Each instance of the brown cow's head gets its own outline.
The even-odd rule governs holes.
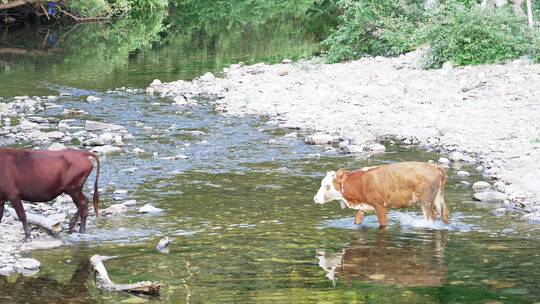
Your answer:
[[[333,171],[327,172],[327,175],[322,179],[321,186],[314,198],[315,204],[323,204],[330,201],[335,200],[339,200],[343,199],[341,192],[341,184],[347,173],[347,171],[343,169],[339,169],[337,172]]]

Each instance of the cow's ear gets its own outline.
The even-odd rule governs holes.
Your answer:
[[[345,176],[348,172],[346,169],[339,169],[336,173],[336,178],[339,179],[340,179]]]

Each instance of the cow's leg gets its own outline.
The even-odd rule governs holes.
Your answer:
[[[425,220],[432,222],[433,222],[435,218],[435,214],[433,208],[431,207],[426,206],[422,204],[421,206],[422,210]]]
[[[84,234],[86,231],[86,223],[88,211],[88,200],[85,195],[81,191],[80,195],[81,197],[79,213],[80,214],[81,222],[79,233]]]
[[[5,201],[0,201],[0,223],[1,223],[4,213]]]
[[[77,208],[77,210],[72,217],[69,223],[69,229],[68,227],[70,233],[72,232],[79,218],[79,199],[78,195],[75,195],[76,192],[69,194],[73,201]]]
[[[362,224],[363,219],[364,217],[364,213],[362,212],[364,211],[358,210],[355,216],[355,219],[354,224],[358,225]]]
[[[24,232],[25,234],[25,241],[28,241],[30,237],[30,231],[27,224],[25,211],[20,198],[18,196],[14,196],[9,198],[9,199],[15,210],[18,218],[21,223],[22,223]]]
[[[387,217],[387,210],[384,206],[378,205],[374,205],[375,210],[378,220],[380,226],[387,226],[388,222]]]
[[[74,214],[69,223],[69,226],[68,231],[71,233],[73,230],[76,224],[79,217],[79,208],[77,205],[77,210]]]
[[[83,195],[82,189],[77,189],[79,190],[71,191],[68,193],[72,198],[77,208],[77,212],[74,215],[70,222],[70,230],[73,229],[80,215],[81,223],[79,229],[79,233],[85,233],[86,227],[87,212],[88,204],[87,206],[88,200],[84,194]]]

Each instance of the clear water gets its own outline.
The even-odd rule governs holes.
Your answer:
[[[151,203],[165,211],[159,215],[90,218],[88,236],[64,236],[67,246],[58,249],[32,252],[32,256],[42,262],[41,272],[31,277],[0,277],[0,303],[137,303],[141,302],[188,303],[530,303],[540,300],[540,245],[537,226],[525,223],[510,215],[498,217],[491,212],[495,207],[471,202],[471,188],[462,186],[454,168],[449,169],[446,199],[451,215],[450,226],[424,222],[419,208],[391,212],[389,229],[379,230],[374,215],[367,216],[362,226],[352,225],[354,211],[340,208],[337,202],[317,206],[311,201],[325,172],[341,167],[354,168],[398,161],[439,159],[437,154],[399,146],[388,146],[388,153],[368,159],[341,156],[318,147],[303,145],[302,138],[282,140],[279,145],[266,143],[291,131],[278,129],[266,123],[265,117],[234,118],[215,113],[211,103],[204,101],[195,108],[174,108],[169,101],[138,94],[105,91],[119,86],[142,87],[153,78],[171,79],[188,78],[213,66],[218,70],[233,58],[252,58],[253,63],[273,54],[260,54],[248,48],[245,53],[233,48],[229,57],[218,48],[214,56],[201,57],[198,66],[194,57],[168,56],[177,46],[153,46],[134,59],[128,55],[120,65],[100,77],[86,63],[77,74],[78,64],[58,55],[42,65],[27,58],[10,61],[10,71],[3,70],[0,93],[5,96],[68,92],[73,95],[58,100],[64,107],[84,109],[90,114],[80,118],[80,123],[89,117],[125,125],[136,138],[134,145],[147,150],[145,156],[127,154],[103,158],[101,186],[108,189],[101,199],[103,208],[114,203],[112,189],[128,189],[127,199],[136,199],[140,204]],[[114,282],[125,283],[146,280],[163,282],[160,298],[148,298],[101,291],[94,286],[88,260],[94,254],[120,256],[105,263]],[[174,238],[168,254],[159,254],[154,247],[163,236]],[[83,101],[90,94],[103,97],[101,104],[89,104]],[[187,160],[163,160],[159,158],[179,154],[190,156]],[[473,175],[464,179],[473,182],[482,178],[474,169],[465,166]],[[259,45],[262,36],[255,36],[244,45]],[[294,37],[283,45],[297,47]],[[314,48],[316,39],[304,33]],[[194,66],[184,69],[183,62],[191,62]],[[133,167],[139,169],[132,173],[124,170]],[[59,115],[53,108],[47,115]]]

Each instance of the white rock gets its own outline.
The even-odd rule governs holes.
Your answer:
[[[365,147],[360,145],[346,144],[341,145],[340,143],[339,152],[339,153],[344,154],[353,154],[364,153],[365,151]]]
[[[121,136],[118,135],[114,137],[114,145],[121,147],[125,146],[125,144],[122,140],[122,136]]]
[[[286,134],[282,137],[287,138],[297,138],[298,136],[297,132],[292,132],[287,134]]]
[[[93,147],[91,151],[95,153],[104,154],[104,155],[119,154],[122,152],[122,148],[109,145],[103,145],[105,146],[101,146]]]
[[[155,86],[159,86],[163,84],[162,83],[159,79],[154,79],[150,85],[151,87]]]
[[[438,162],[442,164],[447,165],[451,162],[450,161],[449,159],[444,157],[440,157],[438,161]]]
[[[86,120],[84,129],[87,131],[95,131],[110,130],[114,131],[125,130],[125,127],[123,126],[107,123],[100,122],[96,121]]]
[[[189,102],[188,101],[186,97],[182,95],[178,95],[173,98],[173,102],[178,105],[185,105]]]
[[[2,265],[4,266],[0,266],[0,275],[5,276],[9,276],[14,274],[18,272],[17,271],[14,265]]]
[[[133,152],[134,153],[138,155],[144,154],[146,152],[145,150],[138,147],[137,147],[132,150]]]
[[[464,159],[465,157],[462,153],[455,151],[453,152],[449,155],[449,159],[453,161],[460,161]]]
[[[475,182],[472,187],[475,192],[479,192],[488,191],[486,190],[492,189],[491,188],[490,184],[484,181],[477,181],[479,182]]]
[[[52,143],[48,148],[48,150],[53,150],[53,151],[57,150],[61,150],[66,149],[66,146],[64,144],[56,142]]]
[[[128,200],[122,203],[122,205],[130,207],[131,206],[133,206],[137,204],[137,201],[133,199],[132,200]]]
[[[112,193],[117,194],[124,195],[128,193],[128,190],[123,189],[120,189],[116,190]]]
[[[135,137],[131,134],[129,133],[124,134],[122,136],[122,140],[125,141],[131,141],[135,139]]]
[[[305,140],[306,145],[307,144],[316,145],[331,144],[335,143],[339,141],[339,137],[334,136],[330,134],[322,132],[320,132],[308,136]]]
[[[114,135],[112,133],[106,132],[99,135],[99,139],[105,143],[112,143],[114,140]]]
[[[481,192],[478,192],[473,195],[474,199],[482,202],[489,203],[501,203],[505,200],[507,199],[507,195],[503,193],[495,191],[485,191]]]
[[[98,97],[90,95],[91,96],[88,96],[86,100],[91,103],[100,102],[102,101],[102,99]]]
[[[35,123],[25,120],[24,119],[17,127],[21,130],[28,130],[37,129],[41,126],[37,123]]]
[[[16,262],[15,267],[19,272],[28,271],[34,271],[39,269],[41,264],[40,262],[34,259],[30,258],[21,258]]]
[[[384,153],[385,151],[385,146],[381,144],[376,143],[369,146],[369,151],[372,153]]]
[[[215,80],[215,76],[212,73],[208,72],[203,75],[199,77],[199,79],[206,82],[210,82]]]
[[[466,177],[470,176],[470,173],[466,171],[461,171],[463,170],[459,171],[456,174],[457,176],[462,177]]]
[[[122,204],[114,204],[103,210],[102,211],[101,213],[104,215],[119,215],[126,214],[128,210],[128,208],[126,205]]]
[[[138,211],[140,213],[158,213],[163,211],[163,209],[157,208],[150,204],[145,204],[145,205],[139,208]]]

